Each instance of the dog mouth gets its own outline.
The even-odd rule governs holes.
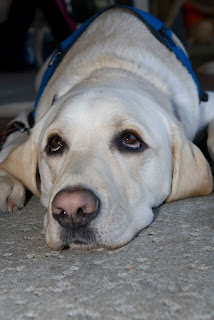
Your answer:
[[[62,249],[68,249],[89,250],[96,249],[100,247],[98,240],[96,236],[96,233],[94,229],[90,227],[80,227],[76,229],[68,228],[62,228],[60,232],[60,237],[62,245]]]
[[[86,243],[81,241],[75,241],[71,243],[67,246],[68,247],[63,249],[68,249],[84,251],[89,251],[94,250],[99,248],[101,247],[97,244],[93,243],[94,244],[90,243]]]

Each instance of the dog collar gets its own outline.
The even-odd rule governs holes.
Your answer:
[[[109,7],[97,14],[96,14],[89,19],[78,29],[73,33],[65,40],[60,43],[59,47],[55,50],[51,59],[48,67],[44,74],[38,93],[35,104],[34,109],[32,113],[32,117],[34,118],[34,114],[40,99],[45,87],[63,58],[71,47],[80,36],[95,19],[104,12],[113,8],[124,8],[128,9],[136,14],[139,19],[145,24],[153,35],[169,50],[174,53],[177,58],[186,68],[192,77],[196,85],[198,92],[199,102],[204,101],[208,101],[208,95],[201,89],[198,81],[194,73],[189,59],[183,50],[174,42],[172,32],[164,23],[159,20],[148,13],[133,7],[126,5],[117,5]]]

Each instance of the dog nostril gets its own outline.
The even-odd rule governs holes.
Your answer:
[[[60,213],[56,213],[57,210],[55,210],[54,209],[53,214],[54,219],[58,221],[58,223],[64,227],[67,227],[71,222],[72,224],[72,220],[70,220],[68,215],[67,214],[64,210],[60,210],[62,211]]]
[[[98,215],[98,211],[88,214],[85,214],[81,208],[79,208],[76,214],[77,215],[69,215],[64,211],[63,211],[59,214],[57,214],[53,212],[53,216],[55,220],[57,220],[60,225],[66,228],[69,227],[73,228],[77,228],[81,226],[85,226]]]

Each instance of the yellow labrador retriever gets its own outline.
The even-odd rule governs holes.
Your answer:
[[[214,96],[212,92],[205,93],[206,99],[199,99],[199,90],[192,75],[172,51],[159,40],[136,13],[128,8],[108,9],[91,22],[66,53],[47,83],[40,97],[35,114],[35,124],[28,135],[21,133],[29,127],[26,116],[22,114],[15,123],[23,123],[23,128],[7,137],[0,154],[0,209],[12,211],[23,206],[25,201],[25,187],[33,192],[47,209],[44,225],[47,243],[51,249],[58,250],[68,247],[73,248],[94,248],[98,247],[115,248],[125,245],[142,229],[148,226],[153,220],[153,209],[166,201],[171,201],[199,195],[207,195],[212,192],[213,182],[210,168],[205,158],[193,141],[196,135],[208,127],[208,147],[212,157],[214,152],[214,120]],[[62,54],[58,51],[53,59]]]

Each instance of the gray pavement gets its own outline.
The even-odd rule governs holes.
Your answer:
[[[71,319],[78,320],[82,319],[115,320],[125,319],[136,320],[166,320],[170,319],[189,320],[214,320],[214,193],[208,197],[202,197],[189,199],[166,204],[155,210],[157,218],[150,227],[144,230],[132,241],[126,246],[116,251],[98,250],[85,252],[68,250],[60,252],[53,252],[46,246],[43,230],[43,221],[45,210],[34,196],[23,210],[11,213],[0,213],[0,320],[22,320],[33,319],[58,320]],[[33,88],[34,74],[0,74],[0,109],[2,104],[15,102],[30,101],[34,98]],[[206,86],[213,87],[213,78],[207,82],[203,81]],[[4,119],[0,119],[0,125],[4,123]]]
[[[102,319],[111,320],[115,319],[152,320],[182,319],[187,320],[210,320],[214,318],[214,193],[208,197],[194,198],[162,205],[156,212],[157,218],[154,223],[126,246],[115,251],[99,250],[83,252],[79,251],[65,250],[61,252],[53,252],[46,245],[43,231],[43,219],[45,211],[36,198],[32,198],[23,210],[12,213],[0,214],[0,288],[0,319],[8,320],[35,319],[51,319],[55,320],[72,319]]]

